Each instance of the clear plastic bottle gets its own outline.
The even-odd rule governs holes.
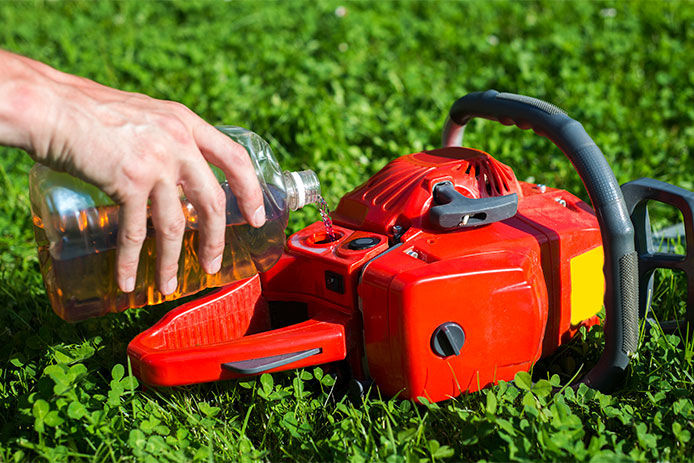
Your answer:
[[[118,228],[118,206],[104,193],[94,186],[64,173],[57,172],[37,163],[30,171],[30,198],[40,265],[49,299],[55,312],[63,319],[73,321],[176,299],[210,287],[221,286],[266,270],[277,262],[283,250],[288,212],[317,201],[320,195],[320,185],[313,171],[289,172],[281,170],[268,144],[257,134],[239,127],[222,126],[218,129],[246,148],[253,162],[263,191],[266,220],[265,225],[257,229],[247,224],[240,211],[236,199],[220,171],[214,171],[227,195],[227,214],[226,241],[221,269],[217,274],[208,275],[201,269],[197,254],[198,243],[197,216],[193,206],[184,198],[180,199],[187,223],[179,262],[177,290],[166,297],[157,290],[155,279],[156,248],[154,230],[149,219],[147,237],[142,247],[134,292],[128,293],[120,292],[115,277],[115,265]]]

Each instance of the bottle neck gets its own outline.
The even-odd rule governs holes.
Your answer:
[[[303,207],[307,204],[318,202],[321,194],[320,185],[319,181],[315,173],[309,169],[302,171],[284,171],[283,176],[285,184],[287,196],[287,205],[290,210],[296,210]]]

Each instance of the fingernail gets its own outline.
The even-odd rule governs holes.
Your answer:
[[[222,259],[222,255],[220,255],[213,260],[212,260],[209,266],[210,271],[207,273],[214,274],[215,274],[220,271],[221,267]]]
[[[256,210],[253,217],[254,226],[257,228],[261,226],[265,223],[266,217],[266,216],[263,204],[256,209]]]
[[[135,279],[134,277],[130,277],[125,280],[124,285],[122,289],[124,293],[129,293],[133,291],[135,286]]]
[[[172,294],[175,290],[177,286],[177,279],[176,277],[172,277],[164,286],[162,293],[166,295]]]

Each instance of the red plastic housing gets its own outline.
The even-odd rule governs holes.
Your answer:
[[[365,267],[359,291],[363,309],[365,343],[370,375],[385,394],[413,398],[420,396],[436,401],[479,389],[502,380],[510,380],[519,370],[526,370],[541,356],[554,352],[559,345],[572,337],[578,328],[570,324],[570,259],[600,245],[600,237],[594,217],[580,200],[565,192],[550,190],[540,196],[528,184],[517,215],[510,219],[474,229],[446,234],[415,230],[404,235],[400,246]],[[437,326],[450,321],[458,323],[465,331],[465,342],[459,355],[442,358],[429,348],[432,335]],[[556,197],[565,200],[567,207],[557,202]],[[593,318],[585,322],[592,325],[597,320]]]
[[[372,377],[383,393],[411,399],[422,396],[435,402],[511,378],[572,337],[580,325],[596,323],[596,316],[571,324],[572,260],[601,245],[600,232],[591,207],[565,191],[518,182],[511,169],[481,151],[461,148],[447,148],[400,157],[343,198],[333,216],[338,240],[327,242],[323,223],[317,222],[292,235],[279,262],[266,273],[229,286],[173,310],[157,324],[134,339],[128,349],[136,374],[148,385],[189,384],[345,360],[356,378]],[[445,232],[434,229],[427,219],[435,184],[450,181],[460,193],[471,198],[518,194],[518,213],[512,218],[479,227]],[[436,354],[431,339],[437,328],[449,322],[461,326],[465,339],[457,356]]]

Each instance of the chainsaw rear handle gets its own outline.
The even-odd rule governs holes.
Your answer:
[[[599,362],[582,380],[587,385],[605,392],[613,391],[620,383],[631,356],[638,348],[638,263],[634,242],[634,229],[619,185],[603,154],[581,125],[556,106],[531,97],[489,90],[471,93],[457,100],[451,108],[442,136],[444,147],[461,145],[465,126],[473,116],[498,121],[505,125],[515,125],[522,129],[530,129],[552,141],[569,159],[578,173],[591,199],[600,227],[605,255],[604,271],[606,283],[606,289],[604,302],[606,310],[605,333],[605,348]]]

